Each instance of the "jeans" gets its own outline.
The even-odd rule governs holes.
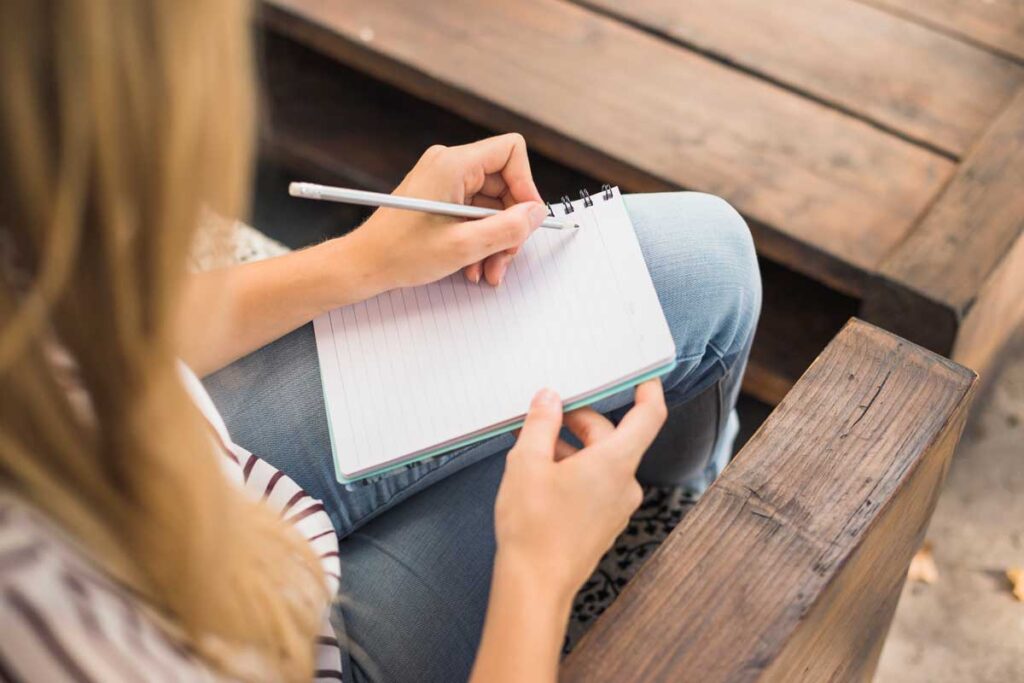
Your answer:
[[[467,679],[481,635],[494,553],[493,502],[513,437],[508,434],[402,469],[366,484],[341,485],[335,479],[312,326],[307,325],[203,380],[236,442],[278,467],[325,504],[341,540],[342,596],[334,623],[349,646],[346,674],[349,680],[452,681]],[[637,477],[644,483],[684,486],[699,495],[728,462],[738,425],[734,408],[760,309],[760,280],[752,240],[743,219],[724,200],[707,194],[680,192],[626,196],[624,200],[676,345],[677,368],[662,378],[670,419],[640,465]],[[595,407],[615,421],[630,407],[631,390],[600,401]]]

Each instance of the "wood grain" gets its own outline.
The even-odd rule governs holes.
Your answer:
[[[989,278],[961,324],[951,355],[954,360],[976,370],[985,382],[990,382],[997,367],[1000,354],[1009,339],[1024,321],[1024,234],[1021,234]]]
[[[1024,4],[1019,0],[859,0],[862,2],[884,8],[902,16],[912,18],[922,23],[1014,57],[1024,61]]]
[[[869,680],[911,558],[923,536],[969,405],[975,377],[969,370],[856,319],[837,336],[719,478],[563,663],[562,681],[778,681]]]
[[[752,0],[640,0],[624,3],[613,0],[578,0],[589,5],[802,92],[956,156],[962,155],[987,127],[1024,80],[1024,68],[1014,62],[886,11],[848,0],[790,0],[780,3]]]
[[[991,306],[1005,300],[1005,316],[986,316],[989,324],[981,335],[975,335],[973,343],[998,344],[1005,340],[1024,316],[1020,302],[1023,298],[1020,279],[1003,275],[1000,286],[988,286],[1000,268],[1020,271],[1019,245],[1024,233],[1024,90],[1020,91],[961,165],[950,184],[916,230],[884,260],[865,293],[862,315],[867,319],[947,356],[951,353],[961,326],[975,306]],[[965,344],[959,344],[960,357],[970,358],[972,353]],[[991,352],[978,357],[991,358]]]
[[[456,145],[478,140],[500,132],[480,127],[452,113],[357,72],[280,35],[264,31],[261,42],[262,78],[266,115],[261,134],[264,151],[296,172],[324,178],[326,182],[351,185],[380,192],[390,192],[413,166],[423,152],[432,144]],[[532,170],[539,190],[548,201],[555,201],[563,194],[575,195],[581,187],[595,192],[603,182],[532,153]]]
[[[868,272],[898,243],[952,171],[952,162],[843,114],[583,8],[555,0],[524,0],[514,3],[379,1],[269,0],[265,19],[275,28],[323,52],[492,129],[520,129],[536,149],[586,173],[635,190],[695,189],[722,195],[754,223],[775,234],[761,242],[767,255],[807,274],[841,275],[840,288],[858,293]]]

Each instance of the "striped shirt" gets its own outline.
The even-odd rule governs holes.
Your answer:
[[[165,634],[158,614],[138,595],[109,577],[70,536],[16,495],[0,491],[0,681],[222,681],[228,679]],[[195,375],[182,366],[183,381],[218,436],[226,475],[253,498],[267,504],[304,536],[321,561],[332,595],[339,586],[338,539],[321,502],[306,494],[296,483],[269,464],[232,442],[217,410]],[[325,610],[315,645],[315,680],[341,680],[341,651]]]

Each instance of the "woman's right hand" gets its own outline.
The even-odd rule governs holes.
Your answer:
[[[548,214],[531,175],[525,140],[521,135],[510,133],[455,147],[434,146],[427,150],[395,191],[395,195],[472,205],[502,211],[487,218],[467,221],[412,211],[380,208],[361,227],[342,239],[358,247],[371,292],[420,285],[438,280],[462,269],[471,282],[485,281],[493,286],[500,285],[513,256]]]
[[[610,547],[642,500],[642,491],[634,476],[641,458],[666,420],[667,413],[660,381],[654,379],[637,386],[635,404],[617,426],[589,407],[564,414],[565,426],[578,437],[584,448],[578,450],[558,438],[563,419],[560,398],[548,389],[535,395],[517,442],[508,455],[506,468],[497,496],[495,507],[497,545],[496,568],[501,574],[528,572],[533,585],[549,587],[565,605],[591,574],[605,551]]]

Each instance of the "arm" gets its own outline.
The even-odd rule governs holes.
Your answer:
[[[528,681],[556,681],[560,652],[569,616],[574,592],[558,586],[548,577],[535,576],[533,567],[499,553],[496,557],[489,601],[482,638],[474,666],[472,682]]]
[[[380,292],[382,287],[368,270],[368,259],[351,235],[310,248],[263,261],[191,275],[184,294],[183,309],[188,319],[187,332],[182,342],[182,357],[198,375],[203,376],[305,324],[325,311],[369,298]]]
[[[397,188],[395,194],[506,209],[502,213],[482,220],[466,221],[391,209],[378,209],[369,220],[349,235],[288,255],[264,261],[191,276],[181,307],[185,336],[181,344],[183,358],[201,377],[306,323],[327,310],[369,298],[390,289],[433,282],[462,269],[474,284],[482,279],[493,286],[499,285],[513,255],[546,215],[530,171],[525,144],[521,135],[508,134],[453,148],[432,146]]]

